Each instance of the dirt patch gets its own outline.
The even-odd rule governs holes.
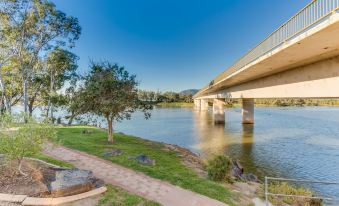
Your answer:
[[[39,162],[27,160],[24,160],[22,167],[22,171],[28,175],[26,176],[20,175],[17,170],[17,163],[13,161],[14,162],[6,163],[2,162],[2,164],[0,167],[0,193],[15,194],[21,194],[28,195],[34,197],[40,197],[44,194],[48,192],[47,186],[44,181],[50,179],[55,175],[52,170],[51,170],[46,166]]]
[[[201,158],[196,154],[187,149],[181,147],[176,145],[170,144],[164,144],[165,146],[165,150],[170,151],[176,152],[182,159],[183,164],[189,168],[193,169],[198,175],[203,177],[207,177],[207,173],[205,169],[205,165]]]

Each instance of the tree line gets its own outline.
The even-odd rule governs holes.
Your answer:
[[[178,102],[193,103],[193,95],[192,93],[176,92],[168,91],[164,92],[156,91],[139,90],[138,95],[141,100],[154,103],[169,102]]]

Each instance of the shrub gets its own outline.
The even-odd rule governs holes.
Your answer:
[[[56,137],[56,133],[54,129],[50,124],[40,123],[33,119],[22,114],[18,115],[3,115],[0,119],[0,153],[5,155],[6,160],[11,161],[17,161],[18,165],[17,171],[22,175],[27,176],[24,172],[21,171],[22,161],[24,157],[30,157],[38,154],[43,148],[43,144],[50,140],[52,140]],[[13,128],[14,125],[18,127]]]
[[[313,196],[313,192],[303,187],[299,187],[293,186],[285,182],[277,183],[278,182],[273,182],[269,184],[268,191],[271,193],[279,194],[292,195],[304,196],[311,197]],[[321,200],[311,199],[307,198],[287,197],[281,197],[269,196],[269,201],[274,205],[280,206],[281,205],[287,205],[285,204],[296,206],[320,206],[322,205]]]
[[[208,162],[207,166],[208,178],[214,181],[225,181],[230,182],[231,180],[229,173],[230,174],[231,165],[231,161],[229,157],[224,155],[219,155],[221,156],[216,156]]]

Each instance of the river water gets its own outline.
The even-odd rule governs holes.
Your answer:
[[[226,125],[214,125],[212,111],[204,112],[196,111],[190,108],[158,108],[153,111],[151,119],[145,121],[142,114],[136,113],[131,120],[119,123],[115,126],[116,130],[126,133],[157,141],[175,144],[185,147],[205,157],[216,154],[226,154],[239,159],[246,171],[255,173],[262,178],[266,176],[302,179],[333,181],[339,182],[339,107],[300,107],[272,108],[255,108],[255,125],[241,125],[241,109],[237,108],[226,109]],[[321,195],[339,197],[339,186],[313,185],[305,185]]]
[[[260,107],[255,109],[255,125],[241,125],[241,108],[226,108],[226,125],[214,125],[211,111],[200,112],[190,108],[154,108],[151,119],[145,120],[143,114],[139,113],[133,114],[132,119],[115,124],[114,129],[117,131],[156,141],[174,144],[187,148],[203,157],[207,157],[217,154],[227,154],[234,158],[239,159],[246,171],[258,175],[261,179],[265,176],[299,179],[322,180],[339,182],[339,107],[290,107],[278,108]],[[339,186],[313,185],[306,185],[320,195],[333,196],[339,197]],[[104,121],[101,126],[105,127]]]

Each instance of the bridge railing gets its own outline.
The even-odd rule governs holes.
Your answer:
[[[197,96],[202,92],[220,81],[224,78],[237,71],[256,60],[262,56],[273,50],[288,40],[301,33],[319,22],[331,14],[339,9],[339,0],[314,0],[311,2],[285,23],[272,33],[265,39],[255,47],[243,56],[231,66],[220,75],[213,80],[212,80],[210,84],[198,92]]]

